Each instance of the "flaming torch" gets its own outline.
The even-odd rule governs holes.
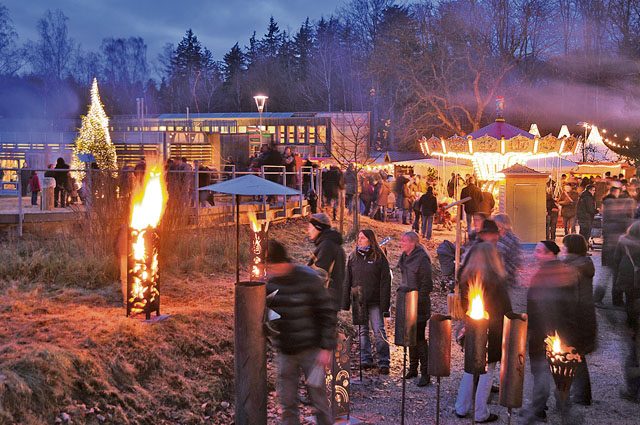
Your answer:
[[[465,316],[465,351],[464,368],[465,372],[473,375],[474,380],[473,396],[472,423],[475,423],[475,398],[479,379],[479,375],[486,373],[487,354],[489,315],[485,310],[482,287],[476,278],[470,285],[468,294],[469,304],[469,308]]]
[[[265,262],[267,254],[269,221],[265,221],[260,224],[254,212],[250,211],[248,215],[252,232],[251,233],[250,247],[251,253],[251,260],[250,281],[263,281],[266,277],[266,271]]]
[[[546,349],[546,355],[555,384],[558,391],[563,402],[567,399],[573,378],[575,375],[577,366],[583,360],[577,352],[575,348],[563,344],[556,330],[553,336],[549,336],[545,339]]]
[[[126,312],[127,316],[143,313],[148,321],[151,317],[151,312],[155,311],[158,316],[160,315],[159,272],[158,255],[159,239],[157,228],[165,209],[168,197],[164,176],[162,164],[158,163],[148,163],[142,186],[138,187],[132,195],[132,210],[128,233],[126,305]]]

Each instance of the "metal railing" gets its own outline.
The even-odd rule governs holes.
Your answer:
[[[176,195],[178,199],[186,200],[184,207],[190,214],[194,214],[197,224],[202,210],[226,201],[235,209],[236,197],[205,191],[199,191],[201,187],[231,179],[244,175],[254,174],[297,190],[299,195],[282,196],[282,207],[279,206],[278,197],[261,197],[260,201],[262,212],[266,220],[267,210],[275,211],[278,218],[288,218],[288,201],[297,197],[298,212],[303,215],[305,194],[311,189],[317,192],[321,189],[321,170],[311,167],[302,167],[299,171],[287,172],[285,166],[262,166],[259,172],[251,171],[238,171],[234,165],[227,165],[221,170],[199,170],[200,164],[196,161],[194,170],[166,170],[166,180],[170,198]],[[25,211],[23,197],[29,195],[22,190],[29,183],[24,181],[26,173],[36,172],[39,178],[41,189],[38,199],[41,209],[44,208],[42,194],[45,184],[44,175],[48,172],[58,172],[63,171],[72,174],[82,173],[85,177],[76,183],[79,199],[85,208],[91,208],[93,197],[99,195],[91,181],[96,181],[105,176],[109,176],[109,181],[118,197],[129,197],[135,179],[141,178],[144,172],[128,167],[115,170],[16,168],[0,168],[3,176],[11,175],[15,180],[0,180],[0,189],[5,187],[0,200],[13,205],[11,199],[17,198],[18,234],[22,237]],[[0,215],[4,212],[0,206]],[[231,215],[235,223],[235,215]],[[62,194],[68,198],[69,194]]]

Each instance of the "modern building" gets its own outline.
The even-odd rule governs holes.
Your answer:
[[[148,153],[160,153],[167,157],[185,156],[192,160],[197,160],[216,165],[223,159],[231,157],[240,163],[259,151],[260,145],[272,142],[281,147],[291,146],[304,157],[328,158],[339,151],[346,156],[345,150],[352,151],[356,142],[368,149],[370,142],[370,112],[331,113],[327,112],[281,113],[267,113],[251,113],[163,114],[141,120],[134,117],[120,116],[113,117],[110,122],[111,138],[116,147],[119,163],[133,163]],[[45,166],[59,156],[70,159],[73,144],[80,124],[79,120],[46,121],[42,120],[0,120],[0,166],[8,168],[19,166],[26,160],[33,167]]]
[[[371,112],[266,112],[262,114],[255,113],[162,114],[141,119],[134,116],[117,116],[110,119],[111,138],[116,147],[119,164],[124,165],[134,163],[147,154],[161,154],[164,158],[175,157],[185,157],[192,161],[197,160],[220,169],[229,160],[238,165],[246,165],[252,155],[258,153],[262,144],[273,143],[283,150],[289,145],[304,158],[327,160],[333,157],[344,163],[346,158],[361,158],[367,155],[371,141]],[[80,120],[69,120],[49,121],[0,119],[0,168],[20,168],[25,162],[32,168],[44,168],[61,156],[70,161],[73,144],[80,124]],[[6,171],[3,182],[15,181],[16,175]]]

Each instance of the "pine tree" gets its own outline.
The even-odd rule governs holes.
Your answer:
[[[108,124],[108,119],[100,99],[98,88],[97,79],[94,78],[91,91],[91,103],[87,115],[82,116],[81,127],[77,138],[75,142],[72,164],[72,169],[81,169],[83,166],[78,157],[79,154],[92,154],[99,169],[114,169],[117,167],[116,160],[116,150],[110,139]]]

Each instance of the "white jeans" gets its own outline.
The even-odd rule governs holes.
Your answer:
[[[490,363],[487,368],[487,373],[480,375],[476,394],[475,421],[484,421],[489,417],[490,413],[488,406],[488,402],[491,390],[496,363]],[[465,372],[460,383],[455,404],[456,413],[463,416],[467,415],[472,409],[473,403],[472,394],[473,396],[473,375]]]

